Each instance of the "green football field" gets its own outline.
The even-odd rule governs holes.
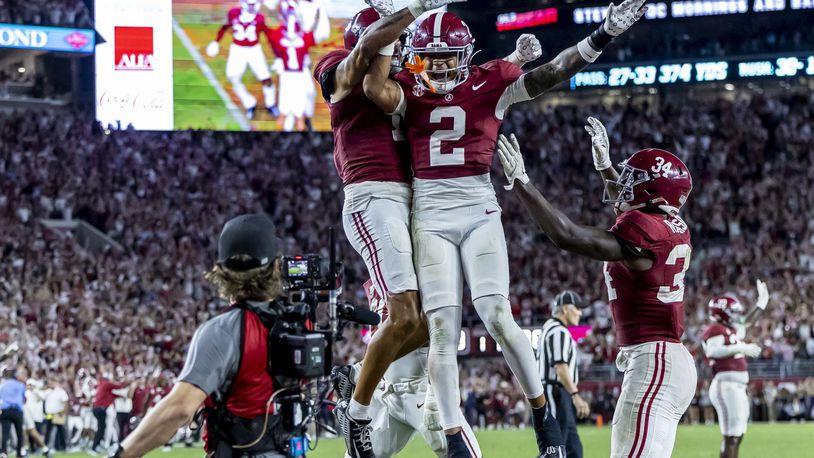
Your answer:
[[[751,424],[741,447],[740,458],[795,458],[814,457],[814,424]],[[532,430],[508,430],[480,431],[476,433],[485,457],[490,458],[524,458],[536,456]],[[720,441],[720,434],[717,426],[681,426],[678,432],[673,458],[717,458]],[[610,450],[610,428],[580,427],[580,434],[584,447],[584,458],[608,457]],[[341,440],[336,439],[326,440],[319,441],[317,450],[307,455],[313,458],[342,458],[344,451],[344,446]],[[399,456],[407,458],[430,457],[435,456],[419,438],[413,438],[410,444]],[[170,452],[154,452],[146,456],[157,457],[176,458],[199,457],[203,455],[199,448],[175,448]]]

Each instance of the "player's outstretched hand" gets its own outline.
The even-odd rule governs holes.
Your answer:
[[[531,62],[542,56],[542,49],[539,41],[535,35],[531,34],[522,34],[517,40],[515,54],[517,56],[517,60],[523,64]]]
[[[617,6],[611,3],[608,8],[606,18],[603,24],[604,30],[610,35],[615,37],[623,33],[628,29],[645,14],[648,7],[644,6],[645,0],[626,0]]]
[[[604,170],[612,166],[609,154],[609,140],[605,126],[597,119],[591,116],[587,120],[588,124],[584,127],[591,137],[592,144],[593,160],[596,171]]]
[[[219,43],[216,41],[212,41],[207,47],[206,49],[206,53],[210,58],[213,57],[217,56],[219,53]]]
[[[758,295],[756,306],[757,307],[762,310],[765,310],[768,304],[770,297],[766,283],[759,279],[758,278],[756,284]]]
[[[515,180],[519,180],[524,184],[529,183],[529,178],[525,171],[524,162],[516,136],[511,134],[511,142],[502,134],[498,137],[497,148],[498,156],[509,184],[503,187],[507,190],[513,190]]]
[[[761,348],[758,345],[751,343],[747,344],[746,344],[744,349],[744,353],[747,357],[754,358],[760,356],[761,352]]]
[[[395,12],[395,8],[392,0],[365,0],[366,4],[373,8],[383,17],[391,15]]]

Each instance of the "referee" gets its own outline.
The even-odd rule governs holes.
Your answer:
[[[565,442],[568,458],[582,458],[583,451],[576,427],[576,417],[585,418],[589,413],[589,405],[580,397],[577,385],[579,379],[575,345],[567,326],[577,326],[582,314],[580,297],[574,292],[567,290],[557,295],[552,311],[552,317],[544,323],[538,345],[538,365],[546,396],[549,411],[559,422]]]

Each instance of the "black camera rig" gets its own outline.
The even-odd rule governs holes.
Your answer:
[[[283,275],[286,285],[288,300],[283,302],[277,319],[269,333],[269,363],[270,373],[278,386],[287,387],[280,391],[274,401],[282,418],[281,425],[287,436],[285,451],[290,457],[301,457],[314,448],[308,442],[308,432],[311,425],[315,425],[317,437],[321,427],[328,427],[318,423],[317,416],[330,389],[330,375],[333,364],[333,350],[336,342],[342,339],[342,332],[348,324],[378,325],[381,318],[375,313],[339,300],[343,290],[344,265],[336,260],[335,230],[329,228],[330,257],[327,263],[317,254],[287,256],[283,258]],[[317,312],[320,304],[327,304],[327,317],[320,320]]]

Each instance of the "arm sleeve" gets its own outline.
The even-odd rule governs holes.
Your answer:
[[[709,338],[703,342],[703,346],[705,354],[708,358],[716,359],[727,358],[743,352],[743,345],[740,343],[729,345],[725,345],[725,336],[721,335],[716,335]]]
[[[220,42],[226,32],[230,27],[230,25],[229,24],[225,24],[223,25],[222,25],[217,34],[215,41]]]
[[[178,379],[196,386],[209,395],[216,391],[237,372],[240,358],[240,313],[236,311],[227,315],[221,315],[225,318],[221,320],[216,319],[208,321],[197,330],[194,334],[184,366]]]
[[[399,91],[399,101],[397,105],[395,110],[391,113],[386,113],[387,115],[404,117],[406,110],[406,101],[402,86],[398,83]]]
[[[522,75],[505,89],[497,103],[495,111],[495,115],[498,119],[502,120],[508,107],[512,104],[531,100],[531,98],[524,83],[525,75]]]

